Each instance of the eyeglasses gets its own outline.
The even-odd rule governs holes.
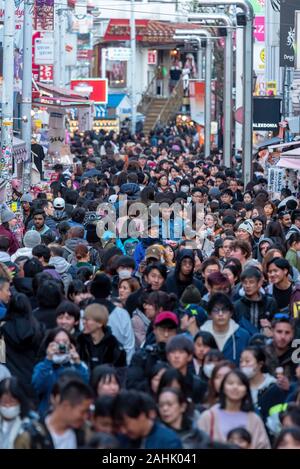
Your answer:
[[[224,309],[220,308],[213,308],[211,311],[212,314],[220,315],[221,314],[230,314],[230,310],[225,308]]]

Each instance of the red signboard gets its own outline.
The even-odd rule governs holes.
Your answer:
[[[39,78],[40,82],[45,82],[49,83],[53,82],[54,76],[54,74],[53,65],[40,65]]]
[[[94,101],[96,103],[102,104],[106,104],[108,100],[108,96],[107,81],[106,79],[82,79],[80,80],[71,80],[71,90],[89,95],[90,100]]]
[[[157,50],[148,50],[148,65],[157,65]]]

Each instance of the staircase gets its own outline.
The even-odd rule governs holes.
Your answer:
[[[166,104],[168,100],[168,98],[152,98],[151,103],[148,108],[144,124],[143,131],[147,134],[154,128],[157,122],[158,118]]]
[[[167,125],[170,121],[180,109],[183,103],[183,89],[182,80],[180,80],[169,97],[156,96],[156,77],[154,77],[143,94],[142,98],[138,106],[137,110],[145,115],[145,119],[143,131],[147,134],[159,124],[162,125]]]

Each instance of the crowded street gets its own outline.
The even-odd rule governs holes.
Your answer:
[[[197,449],[300,449],[300,164],[299,91],[300,47],[293,48],[300,40],[300,16],[296,0],[198,0],[193,9],[184,2],[87,1],[0,0],[1,84],[0,235],[0,449],[108,449],[101,463],[135,467],[138,458],[134,450],[166,450],[165,459],[149,452],[147,463],[199,463]],[[292,60],[271,35],[285,31],[288,20],[293,31]]]

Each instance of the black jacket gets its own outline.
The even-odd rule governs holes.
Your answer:
[[[46,328],[47,329],[51,329],[56,327],[57,326],[56,321],[56,306],[55,308],[37,307],[33,312],[34,317],[40,322],[44,324]]]
[[[235,312],[236,312],[237,322],[251,334],[259,332],[261,328],[260,323],[260,319],[267,319],[271,321],[275,313],[279,311],[275,300],[269,295],[261,294],[261,299],[258,301],[252,301],[245,296],[234,302]],[[249,328],[247,326],[249,322]]]
[[[34,318],[30,319],[24,317],[16,316],[4,323],[1,328],[1,334],[3,334],[6,347],[6,365],[12,375],[17,377],[20,383],[20,386],[23,392],[28,399],[32,399],[34,396],[34,392],[31,385],[32,372],[35,364],[38,351],[42,340],[44,336],[44,327],[37,321]]]
[[[175,270],[168,275],[166,282],[166,288],[168,293],[175,293],[179,300],[186,287],[192,284],[196,286],[201,292],[202,288],[202,285],[200,281],[193,276],[193,271],[189,278],[187,278],[184,282],[180,280],[179,275],[181,267],[181,264],[184,258],[191,258],[194,267],[194,255],[192,249],[184,249],[180,251],[177,258]]]
[[[264,348],[266,355],[266,365],[269,371],[273,375],[277,374],[275,372],[277,367],[283,367],[285,376],[287,376],[291,380],[296,380],[295,372],[298,364],[293,362],[292,355],[295,350],[290,346],[284,354],[280,356],[277,355],[274,345],[270,344]]]
[[[157,343],[153,345],[149,345],[142,349],[136,352],[133,356],[130,364],[127,371],[127,376],[126,387],[129,389],[134,389],[146,392],[150,392],[150,376],[153,368],[155,364],[159,361],[167,362],[166,356],[165,347],[164,343],[158,344]]]
[[[81,333],[78,337],[79,354],[82,361],[83,361],[92,369],[97,366],[103,364],[110,364],[116,367],[126,367],[126,353],[122,346],[114,336],[113,336],[109,327],[107,327],[103,338],[96,346],[92,341],[90,335]]]

